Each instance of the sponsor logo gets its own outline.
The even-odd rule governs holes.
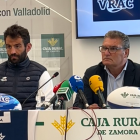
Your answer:
[[[11,99],[7,96],[0,96],[0,102],[9,103],[9,99]]]
[[[63,135],[65,134],[66,124],[66,116],[62,117],[61,115],[60,117],[60,123],[58,123],[55,119],[54,122],[51,124],[61,133],[59,134]],[[72,122],[72,120],[70,120],[67,125],[67,130],[66,131],[67,133],[69,129],[70,131],[71,127],[76,123]]]
[[[30,77],[26,77],[26,80],[30,80]]]
[[[5,45],[4,36],[2,35],[0,35],[0,59],[3,58],[1,59],[5,58],[9,57],[7,55],[7,51]],[[0,14],[1,16],[1,12],[0,10]],[[2,82],[2,79],[1,80]]]
[[[45,57],[63,57],[65,56],[64,43],[64,34],[42,34],[41,37],[41,41],[42,55],[43,59]]]
[[[101,77],[98,77],[98,80],[101,81],[102,81]]]
[[[129,94],[125,92],[121,94],[123,98],[126,98]]]
[[[6,9],[0,10],[0,17],[3,16],[1,17],[10,16],[14,16],[12,15],[17,16],[45,16],[50,15],[50,9],[48,8],[42,7],[38,8],[34,7],[33,9],[29,9],[25,7],[21,8],[13,8],[13,10],[10,10]]]
[[[4,135],[3,136],[1,132],[0,135],[0,140],[3,140],[5,136]]]
[[[5,43],[1,38],[0,41],[0,47],[3,47]]]
[[[2,77],[1,81],[7,81],[7,77]]]
[[[134,0],[97,0],[98,3],[101,10],[103,10],[107,9],[109,11],[107,12],[114,13],[118,12],[124,9],[133,9],[134,7],[134,2],[133,4]]]
[[[79,80],[81,80],[81,77],[80,77],[76,75],[75,74],[74,79]]]
[[[140,95],[136,94],[131,94],[129,95],[133,98],[139,98],[140,100]]]
[[[51,46],[55,46],[55,45],[58,41],[58,39],[50,38],[52,39],[48,40],[48,42]]]

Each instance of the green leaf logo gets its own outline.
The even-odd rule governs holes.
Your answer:
[[[129,94],[125,92],[121,94],[123,98],[126,98]]]

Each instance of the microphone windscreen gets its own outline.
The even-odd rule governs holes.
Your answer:
[[[89,84],[91,89],[95,92],[96,95],[97,93],[98,92],[96,91],[101,90],[102,93],[104,91],[103,84],[101,77],[98,75],[93,75],[95,76],[91,76],[89,80]]]
[[[69,86],[69,82],[70,81],[66,80],[61,84],[61,87],[69,87],[70,85]]]
[[[58,90],[56,94],[57,94],[58,98],[63,96],[63,97],[65,101],[69,101],[71,98],[74,92],[70,86],[69,82],[70,81],[66,80],[61,84],[61,86]]]
[[[54,77],[58,76],[60,74],[57,72],[55,72],[53,76]]]
[[[62,84],[60,88],[67,87],[68,87],[71,93],[73,94],[74,92],[72,89],[68,80],[65,80]]]
[[[56,93],[61,86],[64,81],[63,81],[57,85],[53,88],[53,92]]]
[[[83,91],[84,89],[84,85],[81,77],[75,75],[73,76],[69,79],[70,85],[73,91],[75,91],[77,94],[79,89]]]

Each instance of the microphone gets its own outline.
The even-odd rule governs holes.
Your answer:
[[[61,86],[64,81],[63,81],[57,85],[53,88],[53,92],[56,93]]]
[[[87,107],[88,109],[89,105],[85,96],[83,92],[84,88],[84,85],[82,80],[81,77],[75,75],[73,76],[69,79],[69,80],[71,87],[73,90],[74,91],[77,93],[79,93],[80,97],[82,100],[86,109]]]
[[[57,97],[56,93],[64,81],[60,83],[53,88],[53,92],[56,94],[50,99],[50,101],[42,105],[41,107],[45,107],[43,108],[46,109],[52,104],[55,103],[56,99],[57,101]]]
[[[107,108],[105,101],[105,100],[102,93],[104,90],[103,86],[103,82],[100,76],[98,75],[93,75],[95,76],[91,76],[89,80],[89,84],[91,89],[93,90],[95,94],[97,94],[100,100],[101,100],[102,106],[103,108]]]
[[[55,106],[56,108],[60,108],[60,106],[62,106],[63,101],[69,101],[71,98],[74,92],[70,86],[69,81],[67,80],[63,82],[61,86],[58,90],[56,94],[58,98],[58,101]]]
[[[55,77],[56,77],[60,74],[57,72],[55,72],[51,78],[47,81],[40,87],[32,93],[26,98],[22,104],[22,108],[23,106],[29,98],[33,95],[41,88],[51,80]]]

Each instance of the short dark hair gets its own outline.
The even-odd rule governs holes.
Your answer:
[[[115,39],[116,38],[120,38],[122,41],[122,46],[127,49],[128,48],[130,48],[130,44],[129,37],[123,33],[119,31],[114,30],[107,32],[105,35],[104,39],[107,38]]]
[[[15,24],[11,26],[6,29],[4,33],[4,39],[6,43],[6,37],[9,36],[14,39],[14,38],[21,37],[23,41],[25,48],[27,44],[30,43],[30,36],[28,30],[25,28],[16,24]]]

